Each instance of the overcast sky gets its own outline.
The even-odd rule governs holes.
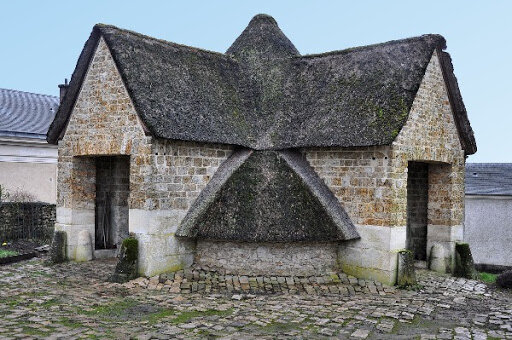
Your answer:
[[[512,105],[509,100],[512,95],[512,1],[358,1],[240,1],[115,1],[17,1],[0,1],[0,87],[54,95],[58,94],[57,85],[72,74],[78,57],[95,23],[107,23],[166,40],[215,51],[224,52],[241,32],[254,14],[267,13],[274,17],[282,29],[302,54],[316,53],[381,42],[429,33],[443,34],[447,41],[447,51],[452,55],[455,71],[477,141],[478,153],[468,158],[469,162],[512,162],[512,145],[509,141],[512,125]]]

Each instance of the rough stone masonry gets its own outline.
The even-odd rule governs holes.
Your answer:
[[[122,235],[126,229],[139,240],[139,274],[150,276],[198,265],[240,274],[261,275],[313,275],[342,270],[348,274],[392,284],[396,281],[397,251],[415,245],[428,257],[433,244],[446,248],[446,271],[452,270],[455,241],[462,240],[463,196],[465,156],[476,152],[476,145],[442,36],[430,35],[316,55],[301,56],[271,17],[258,14],[224,55],[160,40],[110,26],[96,25],[79,59],[72,79],[48,134],[48,141],[59,145],[58,203],[56,229],[67,232],[67,258],[76,259],[78,232],[86,230],[94,241],[99,231],[99,207],[105,216],[117,216],[110,225],[109,235]],[[414,242],[409,239],[414,195],[408,195],[408,171],[411,161],[426,168],[425,179],[428,202],[423,205],[426,231]],[[100,160],[126,156],[126,182],[109,188],[112,197],[119,197],[111,211],[106,210],[104,180],[98,178]],[[116,214],[118,208],[127,206],[128,214]],[[124,202],[120,191],[130,190]],[[99,257],[101,249],[92,249],[93,255]]]

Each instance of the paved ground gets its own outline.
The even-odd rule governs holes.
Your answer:
[[[45,266],[41,258],[0,268],[0,339],[23,338],[169,338],[304,338],[431,339],[479,339],[512,338],[512,293],[493,290],[478,282],[419,272],[420,288],[416,291],[396,290],[370,282],[339,275],[316,278],[282,278],[234,277],[201,271],[189,271],[170,276],[136,280],[124,285],[106,283],[105,278],[113,271],[114,262],[105,260],[79,264],[69,263],[53,266]]]

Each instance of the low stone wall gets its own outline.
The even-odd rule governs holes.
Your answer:
[[[258,275],[290,275],[299,276],[320,275],[337,270],[337,243],[249,243],[205,241],[199,240],[197,244],[195,259],[195,264],[201,267],[211,269],[221,269],[228,274],[241,275],[245,274]]]
[[[27,202],[22,203],[14,202],[4,202],[0,204],[0,242],[9,241],[20,239],[38,239],[44,241],[50,241],[52,237],[54,229],[56,212],[56,208],[55,204]]]

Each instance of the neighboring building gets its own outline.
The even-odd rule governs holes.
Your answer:
[[[465,200],[466,208],[464,234],[464,240],[469,243],[475,263],[483,270],[500,270],[508,267],[512,268],[512,163],[468,163],[466,167],[466,195]]]
[[[397,249],[412,248],[417,259],[425,260],[433,243],[445,245],[447,260],[452,264],[455,241],[462,241],[465,157],[477,149],[442,36],[430,35],[315,55],[301,56],[270,16],[257,15],[225,54],[179,45],[110,26],[96,25],[80,56],[69,87],[48,134],[48,141],[59,145],[57,229],[67,231],[68,257],[77,260],[77,250],[87,232],[97,250],[113,248],[131,231],[139,240],[139,273],[149,276],[194,264],[239,273],[310,275],[338,269],[359,277],[376,279],[391,284],[397,279]]]
[[[56,203],[57,149],[55,145],[49,144],[46,140],[46,133],[57,112],[59,101],[57,97],[6,89],[0,89],[0,185],[12,194],[22,192],[28,193],[37,201]]]

